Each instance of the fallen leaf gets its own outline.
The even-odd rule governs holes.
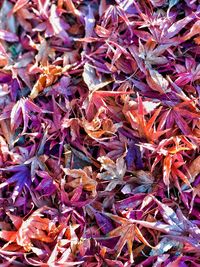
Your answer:
[[[97,91],[97,90],[101,89],[109,84],[114,81],[111,79],[105,79],[101,77],[98,77],[97,75],[94,67],[88,63],[85,63],[84,68],[83,75],[83,79],[86,84],[91,92]]]
[[[160,92],[162,94],[172,91],[171,90],[169,87],[169,83],[158,71],[151,69],[148,70],[147,78],[147,82],[151,89]]]

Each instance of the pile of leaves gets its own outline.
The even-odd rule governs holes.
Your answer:
[[[199,153],[200,131],[200,5],[198,0],[26,0],[0,0],[0,266],[46,266],[121,267],[136,266],[173,267],[200,266],[200,157]]]

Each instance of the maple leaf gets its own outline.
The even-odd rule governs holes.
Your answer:
[[[98,77],[97,73],[96,72],[94,67],[88,63],[85,63],[84,68],[83,75],[83,79],[86,84],[91,92],[97,91],[98,90],[106,86],[112,82],[114,80],[110,79],[106,80],[106,79],[102,77]]]
[[[97,175],[97,178],[104,180],[109,181],[109,183],[105,189],[105,191],[110,191],[114,189],[118,184],[122,184],[126,183],[123,180],[124,176],[126,172],[126,166],[124,158],[122,156],[116,160],[116,163],[108,157],[106,156],[102,156],[97,159],[101,164],[101,170],[104,169],[107,171],[102,172]]]
[[[107,234],[110,237],[116,237],[120,236],[120,237],[116,245],[115,246],[116,253],[116,257],[119,257],[123,248],[125,245],[127,243],[129,255],[130,255],[130,262],[133,263],[134,263],[133,247],[133,242],[136,238],[138,240],[147,246],[152,247],[146,239],[145,239],[140,230],[136,225],[127,219],[125,218],[120,217],[116,215],[108,214],[110,213],[105,213],[105,214],[116,222],[121,224],[121,226],[120,226],[115,229],[111,231]]]
[[[106,109],[103,107],[101,107],[96,114],[91,122],[88,122],[83,116],[83,118],[81,123],[85,130],[88,135],[93,139],[98,140],[102,140],[109,139],[117,132],[118,128],[122,126],[122,123],[119,123],[113,124],[112,120],[106,117],[105,116]],[[104,135],[106,136],[104,137],[102,137]],[[107,138],[106,135],[108,136]]]
[[[35,84],[31,92],[30,97],[32,99],[36,98],[40,92],[44,90],[44,88],[45,88],[53,84],[58,78],[62,73],[63,71],[62,67],[58,66],[50,65],[46,66],[45,66],[42,68],[43,72],[44,73],[40,74],[39,78]]]
[[[132,32],[130,28],[130,23],[126,13],[120,6],[110,5],[107,9],[103,17],[103,20],[101,25],[105,28],[107,28],[110,22],[113,27],[117,27],[120,19],[124,21],[126,24],[126,25],[130,31],[131,34]]]
[[[133,219],[129,219],[128,222],[134,224],[138,224],[143,227],[148,228],[159,231],[166,234],[165,237],[175,240],[182,243],[188,243],[192,245],[196,249],[200,250],[200,246],[198,241],[200,236],[200,230],[198,226],[186,218],[183,214],[179,208],[175,211],[167,205],[159,201],[153,196],[151,196],[153,201],[158,205],[158,209],[161,214],[163,218],[164,222],[156,220],[157,221],[139,220]],[[127,219],[119,217],[119,216],[106,213],[107,216],[119,223],[122,224],[127,222]],[[147,239],[142,240],[139,234],[138,239],[148,246],[153,247],[145,240]]]
[[[153,114],[151,118],[147,121],[147,119],[145,117],[146,110],[145,106],[142,101],[142,99],[139,95],[138,98],[138,109],[134,111],[133,107],[130,111],[128,108],[128,111],[124,110],[125,114],[130,122],[133,128],[133,129],[137,129],[139,133],[139,136],[146,138],[149,141],[154,142],[158,140],[158,138],[168,131],[169,130],[166,130],[162,131],[158,129],[157,131],[155,128],[155,124],[156,120],[162,109],[162,106],[161,106],[157,109],[155,109]]]
[[[24,124],[24,125],[22,133],[24,133],[28,127],[29,117],[28,113],[31,112],[36,112],[40,114],[42,111],[40,107],[39,107],[29,99],[27,98],[21,98],[21,99],[16,102],[16,103],[12,108],[10,116],[11,131],[14,132],[19,126],[22,122],[22,119]]]
[[[43,207],[35,211],[25,220],[24,220],[20,217],[13,215],[9,213],[8,215],[13,223],[16,229],[15,231],[11,231],[3,230],[0,231],[0,238],[4,239],[5,240],[9,242],[4,245],[3,249],[6,250],[6,247],[11,243],[15,243],[20,246],[24,248],[25,251],[29,251],[32,249],[33,245],[32,240],[36,240],[44,242],[49,243],[53,242],[58,233],[58,229],[55,224],[51,220],[47,218],[43,218],[43,216],[41,212],[48,208],[47,207]]]
[[[145,45],[143,45],[140,41],[139,44],[139,57],[143,59],[147,67],[151,67],[151,65],[160,64],[165,64],[169,61],[168,60],[165,56],[161,56],[171,45],[172,44],[160,45],[157,48],[156,46],[156,42],[152,39],[148,39]]]
[[[175,124],[181,130],[183,134],[187,135],[192,137],[193,135],[190,125],[191,121],[195,126],[195,122],[197,124],[199,120],[199,116],[200,112],[199,111],[194,104],[193,101],[185,101],[175,105],[171,108],[164,111],[158,118],[159,124],[158,129],[163,129],[165,125],[167,129],[168,128],[172,128]],[[169,137],[169,133],[166,133],[167,137]]]
[[[94,91],[91,95],[90,93],[88,97],[84,102],[84,106],[86,106],[86,117],[90,122],[94,117],[95,112],[96,114],[96,109],[97,111],[104,110],[101,108],[105,108],[105,112],[111,116],[112,117],[116,118],[121,109],[121,107],[116,106],[116,98],[120,96],[122,97],[126,95],[129,95],[133,93],[133,91],[127,91],[126,85],[125,84],[125,88],[120,88],[120,86],[118,91]]]
[[[185,162],[182,155],[182,151],[186,151],[195,150],[196,146],[191,143],[185,136],[181,136],[170,137],[172,138],[162,140],[157,147],[154,145],[150,145],[148,144],[143,146],[155,152],[156,154],[151,170],[152,172],[158,163],[159,162],[163,160],[163,178],[164,182],[168,187],[169,188],[170,181],[170,177],[172,177],[176,182],[177,187],[178,185],[178,178],[179,178],[186,184],[190,187],[191,187],[190,182],[190,180],[179,168],[185,164]],[[182,193],[181,190],[180,193]]]
[[[84,167],[84,169],[83,170],[79,169],[73,169],[63,168],[64,173],[70,177],[76,178],[71,181],[70,180],[67,184],[72,187],[75,188],[78,186],[83,186],[83,188],[87,191],[92,192],[92,196],[96,196],[96,188],[97,184],[96,180],[92,178],[92,171],[91,167]]]
[[[45,31],[45,37],[52,37],[53,35],[57,36],[61,39],[66,43],[67,43],[69,42],[69,38],[67,32],[65,31],[67,27],[67,25],[58,14],[57,6],[55,4],[49,5],[49,1],[44,1],[44,4],[42,1],[38,1],[38,9],[37,11],[34,7],[33,11],[36,15],[37,16],[41,18],[42,16],[42,22],[40,19],[40,23],[35,26],[33,30],[35,31],[39,31],[40,32]]]
[[[50,255],[48,259],[47,264],[50,266],[57,266],[55,265],[62,266],[66,266],[70,267],[71,266],[75,266],[80,264],[84,262],[82,261],[76,262],[73,261],[72,254],[75,255],[76,253],[83,252],[83,256],[85,255],[84,250],[87,250],[87,247],[82,247],[85,245],[89,245],[82,238],[80,241],[75,231],[79,228],[80,224],[74,224],[68,226],[66,225],[62,226],[61,231],[60,231],[58,236],[59,242],[57,242]]]
[[[191,177],[191,182],[193,182],[198,174],[200,173],[200,156],[199,156],[195,158],[191,163],[188,168],[189,173]]]
[[[31,180],[30,171],[27,166],[23,165],[18,165],[20,166],[13,166],[6,168],[1,168],[1,170],[9,172],[15,172],[15,174],[13,175],[4,182],[0,184],[0,189],[10,185],[15,184],[11,198],[13,201],[14,203],[20,194],[24,187],[30,188]]]
[[[195,60],[192,58],[187,57],[185,60],[185,66],[178,64],[175,65],[175,66],[177,73],[178,78],[175,81],[175,82],[178,86],[182,86],[192,82],[194,82],[200,79],[200,64],[197,64]]]
[[[169,87],[169,83],[168,80],[165,79],[158,71],[151,68],[149,68],[147,72],[147,76],[146,78],[147,82],[151,89],[160,92],[162,94],[172,91],[171,90]]]
[[[186,16],[182,19],[175,21],[173,20],[175,19],[169,19],[165,14],[161,14],[156,12],[152,10],[148,13],[148,17],[144,12],[143,13],[139,5],[136,1],[134,1],[134,5],[135,5],[142,19],[141,23],[141,27],[148,27],[151,34],[151,38],[162,44],[171,44],[176,45],[182,42],[184,38],[179,38],[175,36],[189,23],[195,19],[195,15],[199,14],[198,13],[198,9],[196,12],[192,12],[188,15]]]
[[[200,97],[200,68],[199,64],[200,24],[200,6],[197,0],[150,0],[146,1],[126,0],[60,0],[56,1],[44,0],[1,0],[0,6],[0,91],[0,266],[72,266],[95,267],[105,266],[116,267],[140,266],[169,267],[183,265],[198,266],[200,251],[200,217],[198,209],[200,187],[199,183]]]
[[[117,160],[117,159],[122,157],[126,152],[127,148],[127,140],[123,135],[119,134],[119,138],[117,138],[110,140],[107,142],[101,142],[105,147],[105,148],[109,150],[107,157],[108,157],[113,160]]]

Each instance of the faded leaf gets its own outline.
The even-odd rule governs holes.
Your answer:
[[[88,63],[87,62],[84,66],[83,77],[83,79],[86,84],[91,92],[97,91],[97,90],[101,89],[109,84],[114,80],[110,79],[108,80],[101,78],[103,77],[98,77],[94,67]]]
[[[151,69],[149,69],[147,77],[147,82],[151,89],[160,92],[162,94],[166,93],[170,91],[169,84],[169,83],[158,71]]]
[[[189,171],[189,173],[191,177],[190,181],[193,182],[195,178],[200,172],[200,156],[199,156],[193,160],[188,169]]]

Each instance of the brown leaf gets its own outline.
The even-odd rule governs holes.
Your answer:
[[[197,158],[193,160],[188,169],[191,176],[191,178],[190,182],[193,182],[195,178],[200,172],[200,156],[197,157]]]
[[[189,33],[184,36],[184,41],[188,40],[189,39],[195,35],[200,33],[200,22],[198,19],[191,28],[189,32]]]
[[[31,98],[33,99],[37,97],[40,92],[44,90],[44,88],[45,88],[53,84],[62,73],[62,67],[51,65],[43,68],[43,73],[40,75],[38,80],[35,84],[31,92],[30,97]]]
[[[68,185],[74,188],[75,188],[81,185],[87,191],[92,192],[93,196],[97,195],[96,194],[96,188],[97,184],[96,180],[90,177],[89,175],[92,175],[92,171],[91,167],[84,167],[84,169],[83,170],[79,169],[73,169],[63,168],[63,170],[65,173],[67,175],[75,179],[71,180],[73,181],[68,182]]]
[[[84,117],[82,120],[82,125],[87,134],[93,139],[106,139],[111,137],[117,132],[118,128],[122,126],[122,124],[120,123],[113,124],[112,120],[106,117],[104,119],[104,115],[106,110],[104,107],[101,107],[96,114],[91,122],[88,122]],[[103,137],[101,136],[105,135],[107,136]]]

